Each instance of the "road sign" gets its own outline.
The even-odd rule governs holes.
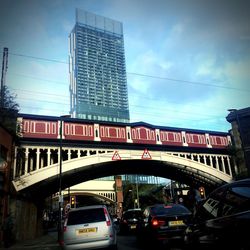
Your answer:
[[[114,156],[113,154],[112,160],[121,160],[121,158],[119,154],[118,155],[118,151],[115,151]]]
[[[146,149],[144,149],[144,151],[142,155],[141,159],[146,160],[151,160],[152,159],[150,154],[148,150]]]

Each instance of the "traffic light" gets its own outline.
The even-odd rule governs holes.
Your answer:
[[[70,196],[70,206],[71,208],[75,208],[76,206],[76,196]]]
[[[201,199],[204,199],[205,197],[205,191],[204,187],[200,187],[199,190],[200,195]]]

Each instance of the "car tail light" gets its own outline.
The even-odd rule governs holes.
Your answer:
[[[109,218],[107,209],[105,208],[104,207],[104,212],[107,226],[111,226],[111,222]]]
[[[151,222],[151,225],[154,227],[159,227],[165,224],[165,222],[166,221],[155,218],[153,218]]]

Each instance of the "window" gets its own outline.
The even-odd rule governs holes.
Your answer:
[[[87,209],[75,211],[70,212],[69,215],[67,225],[72,225],[88,223],[98,222],[105,221],[105,217],[103,208],[98,208],[94,209]]]
[[[183,214],[191,212],[187,209],[187,208],[183,206],[173,205],[174,206],[170,205],[165,205],[167,206],[159,206],[153,207],[151,211],[152,213],[152,215],[170,215]]]
[[[226,193],[224,199],[222,199],[220,207],[220,216],[230,215],[236,213],[245,211],[250,209],[250,187],[248,186],[237,186],[235,187],[229,188]]]

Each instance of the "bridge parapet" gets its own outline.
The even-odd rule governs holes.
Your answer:
[[[18,118],[18,122],[20,129],[19,134],[22,139],[26,139],[57,140],[61,139],[69,141],[76,141],[80,143],[86,142],[115,143],[132,144],[136,145],[140,144],[176,147],[193,147],[205,149],[226,149],[231,143],[230,134],[216,131],[206,131],[190,129],[156,126],[142,122],[136,123],[119,123],[101,122],[58,117],[53,117],[30,115],[22,115]]]

